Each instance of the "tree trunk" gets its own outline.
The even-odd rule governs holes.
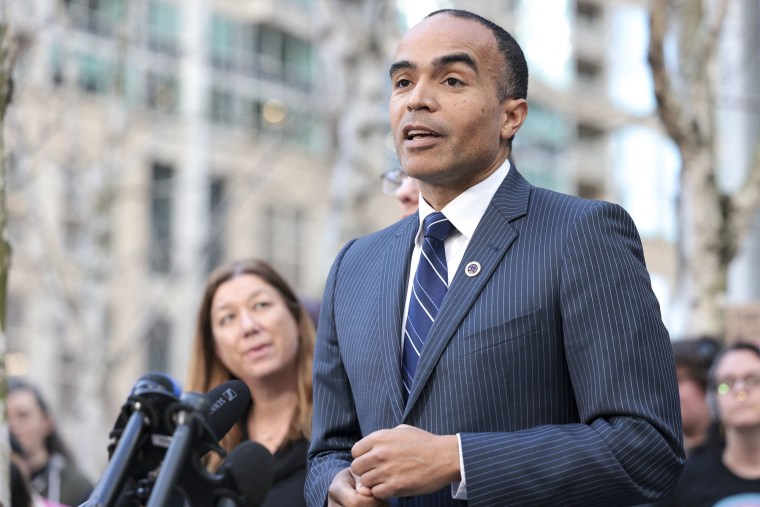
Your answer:
[[[724,259],[725,220],[714,176],[713,158],[709,147],[692,150],[681,150],[683,168],[681,174],[681,192],[679,197],[678,214],[679,241],[678,245],[679,267],[675,306],[683,317],[683,332],[687,335],[708,334],[721,335],[724,326],[723,311],[723,298],[726,290],[727,264]]]
[[[365,224],[370,221],[362,218],[364,201],[370,193],[378,192],[380,175],[388,156],[385,146],[385,139],[389,129],[387,113],[388,61],[397,33],[397,8],[392,0],[322,0],[316,8],[321,35],[317,41],[323,51],[324,75],[329,76],[329,88],[325,90],[327,114],[326,121],[333,135],[334,157],[330,193],[330,202],[323,242],[322,260],[326,272],[339,246],[349,238],[369,232],[361,228],[349,228],[346,223]]]
[[[652,69],[658,115],[667,133],[676,145],[681,157],[680,192],[677,207],[679,237],[677,246],[679,269],[673,305],[677,316],[676,333],[684,335],[712,334],[718,336],[723,335],[728,268],[749,228],[752,216],[760,206],[760,150],[757,162],[748,170],[743,186],[731,193],[723,193],[718,184],[719,162],[715,145],[719,140],[715,119],[718,103],[714,93],[717,78],[716,55],[729,3],[725,0],[703,4],[701,0],[653,0],[650,13],[649,61]],[[676,30],[679,42],[674,61],[666,61],[664,46],[671,30]]]
[[[6,109],[11,100],[12,88],[12,41],[9,27],[4,21],[0,21],[0,359],[0,435],[0,505],[10,505],[9,474],[9,458],[10,454],[7,421],[6,422],[7,375],[5,367],[5,360],[7,348],[6,327],[6,315],[8,274],[11,258],[11,250],[8,241],[6,203],[6,159],[4,136],[4,123]],[[5,13],[0,11],[0,19],[5,19]]]

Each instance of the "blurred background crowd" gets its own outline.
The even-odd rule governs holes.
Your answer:
[[[382,227],[416,210],[416,190],[399,170],[388,128],[389,65],[399,36],[426,13],[441,7],[465,8],[488,17],[511,31],[524,48],[531,73],[528,119],[515,140],[513,161],[531,183],[584,197],[618,202],[630,212],[642,236],[648,268],[676,352],[686,442],[690,449],[715,438],[724,447],[726,439],[706,401],[724,383],[730,396],[712,396],[716,404],[758,387],[751,378],[707,377],[713,359],[724,344],[760,340],[760,121],[760,5],[757,1],[501,0],[0,0],[0,105],[4,235],[13,250],[1,252],[9,266],[5,302],[5,376],[10,377],[8,422],[13,430],[12,401],[19,401],[37,437],[13,431],[44,495],[55,487],[39,478],[58,462],[74,463],[84,489],[98,478],[107,460],[108,434],[135,380],[146,371],[164,372],[188,383],[198,312],[208,275],[216,267],[237,259],[258,258],[272,266],[308,312],[318,305],[329,265],[344,241]],[[285,439],[297,443],[304,435],[295,430]],[[61,504],[76,505],[74,497],[60,497]]]

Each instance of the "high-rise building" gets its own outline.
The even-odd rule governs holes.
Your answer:
[[[8,337],[11,374],[25,374],[41,386],[69,437],[85,432],[94,435],[76,449],[93,477],[104,463],[107,433],[135,380],[145,371],[164,371],[183,381],[204,280],[211,268],[226,260],[253,257],[267,259],[304,297],[319,300],[329,262],[341,244],[325,245],[323,235],[330,205],[332,154],[330,125],[325,122],[322,100],[330,78],[322,73],[311,1],[159,0],[40,0],[14,3],[8,12],[19,46],[13,103],[6,120],[9,159],[8,206],[13,254],[10,279]],[[380,192],[380,180],[375,181],[377,190],[361,200],[368,213],[346,217],[351,233],[372,231],[397,219],[395,202]]]

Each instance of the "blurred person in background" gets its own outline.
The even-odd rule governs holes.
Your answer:
[[[668,499],[655,505],[662,507],[710,507],[715,506],[760,507],[760,346],[748,343],[737,343],[727,346],[718,353],[709,372],[708,403],[716,415],[720,425],[720,441],[703,445],[693,450],[687,462],[675,493]]]
[[[249,439],[264,445],[274,456],[276,465],[274,483],[263,505],[268,507],[305,505],[303,493],[306,469],[306,457],[311,430],[312,406],[312,364],[315,333],[311,318],[289,285],[265,262],[258,260],[243,260],[219,267],[209,276],[197,316],[197,324],[187,383],[187,390],[205,392],[231,379],[242,380],[250,390],[252,402],[246,417],[236,424],[220,443],[228,452],[240,443]],[[221,459],[214,454],[207,465],[211,471],[217,469]]]
[[[19,461],[12,456],[10,464],[10,495],[11,507],[36,507],[33,502],[32,497],[31,487],[28,482],[28,478],[24,476]]]
[[[398,201],[401,210],[402,218],[406,217],[416,212],[418,208],[419,196],[419,187],[416,180],[406,175],[402,169],[392,169],[382,174],[383,192],[389,195],[394,195]]]
[[[11,432],[10,437],[11,451],[10,460],[10,495],[11,507],[33,507],[32,490],[29,481],[27,466],[24,461],[25,452],[19,443],[17,438]]]
[[[57,431],[48,407],[37,388],[18,379],[10,379],[7,399],[8,423],[10,431],[17,439],[24,452],[23,460],[29,471],[31,485],[34,491],[49,500],[69,506],[77,506],[87,500],[93,488],[92,484],[75,466],[72,456]]]
[[[686,338],[672,341],[678,384],[683,432],[684,448],[688,459],[693,450],[707,443],[714,444],[717,440],[718,424],[707,402],[708,380],[709,370],[715,357],[721,346],[720,341],[708,336],[703,336],[698,338]],[[647,503],[637,507],[651,507],[657,504]]]
[[[27,462],[27,454],[13,433],[10,433],[11,452],[10,461],[10,483],[11,507],[66,507],[58,503],[48,499],[44,498],[34,491],[30,483],[30,471]]]
[[[719,341],[711,337],[702,337],[694,339],[686,339],[674,341],[673,346],[679,391],[684,437],[684,446],[688,456],[693,449],[704,444],[713,421],[713,416],[707,402],[708,378],[708,372],[717,353],[720,349]]]

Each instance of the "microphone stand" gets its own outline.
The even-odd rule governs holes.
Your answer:
[[[135,405],[136,411],[131,414],[121,436],[120,442],[124,444],[117,446],[104,474],[103,479],[98,483],[89,500],[79,507],[96,507],[113,505],[114,501],[125,478],[130,460],[141,443],[139,439],[144,427],[148,424],[147,420],[140,411],[139,403]]]
[[[182,395],[180,399],[180,405],[173,416],[176,426],[173,436],[152,491],[147,507],[164,507],[167,503],[172,494],[177,481],[184,468],[189,454],[196,443],[196,438],[203,436],[207,437],[205,443],[224,455],[225,451],[216,444],[216,437],[206,421],[211,409],[210,404],[204,395],[198,393],[190,392]]]
[[[165,428],[162,416],[164,408],[177,402],[177,397],[154,376],[146,375],[139,379],[125,404],[113,430],[111,436],[117,440],[111,444],[112,455],[103,475],[88,499],[79,507],[112,507],[116,505],[127,475],[134,466],[134,459],[143,449],[150,432],[162,433]]]

